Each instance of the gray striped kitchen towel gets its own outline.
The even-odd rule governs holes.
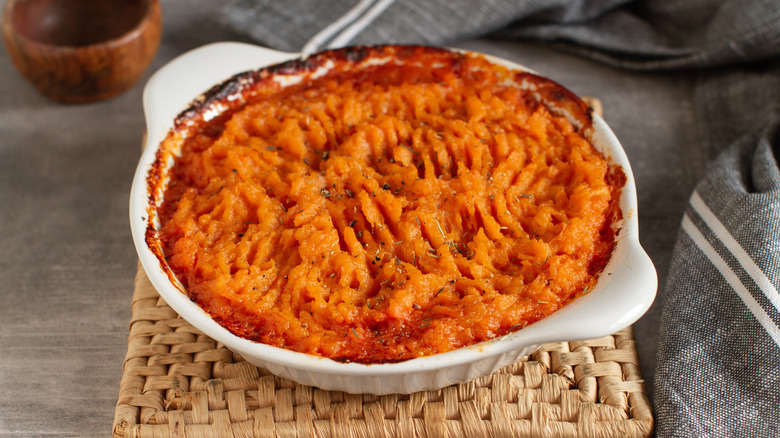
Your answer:
[[[661,319],[654,396],[658,436],[780,436],[780,179],[777,158],[780,154],[780,3],[776,0],[571,0],[427,0],[346,0],[314,1],[234,0],[223,7],[221,17],[234,28],[275,49],[310,53],[320,49],[359,44],[404,43],[442,45],[486,35],[496,38],[535,40],[618,67],[645,71],[683,69],[698,72],[694,100],[701,141],[710,169],[691,195],[689,207],[683,217],[662,297],[666,301]]]

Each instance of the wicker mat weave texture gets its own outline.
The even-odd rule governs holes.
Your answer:
[[[129,340],[113,427],[114,437],[500,437],[520,436],[567,437],[650,436],[653,424],[652,412],[643,383],[631,327],[608,337],[576,342],[545,344],[535,353],[489,376],[439,390],[386,396],[358,395],[320,390],[277,377],[248,363],[183,320],[160,298],[140,267],[135,282]]]

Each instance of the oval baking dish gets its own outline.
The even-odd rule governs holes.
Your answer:
[[[148,138],[133,182],[130,211],[131,227],[140,260],[152,283],[166,302],[194,326],[255,364],[283,377],[325,389],[380,394],[436,389],[491,373],[531,352],[542,343],[590,338],[608,335],[631,324],[645,312],[654,299],[657,283],[654,268],[639,244],[634,183],[629,164],[620,144],[604,122],[594,114],[583,134],[612,164],[620,166],[626,178],[619,200],[620,218],[612,256],[590,291],[549,316],[518,331],[457,350],[391,363],[366,364],[342,362],[254,342],[235,335],[218,323],[187,296],[186,290],[166,262],[158,234],[160,225],[157,212],[165,193],[169,170],[178,151],[164,149],[171,134],[186,137],[198,122],[208,121],[230,112],[252,98],[254,84],[269,77],[285,86],[300,81],[303,74],[322,75],[334,66],[325,53],[301,61],[296,54],[281,53],[246,44],[220,43],[201,48],[181,56],[158,71],[146,86],[144,100]],[[577,115],[583,103],[555,84],[553,92],[545,88],[545,82],[532,82],[521,84],[553,111],[570,119],[575,126],[583,126]],[[348,68],[359,68],[367,52],[394,55],[405,48],[349,48],[333,54],[351,61]],[[491,62],[522,71],[527,69],[496,58],[488,58]],[[369,56],[370,62],[387,62]]]

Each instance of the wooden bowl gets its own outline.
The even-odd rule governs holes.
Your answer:
[[[3,15],[2,28],[5,45],[12,60],[19,72],[46,96],[61,102],[90,102],[112,97],[128,89],[138,81],[155,56],[161,39],[162,23],[161,9],[158,0],[8,0]]]

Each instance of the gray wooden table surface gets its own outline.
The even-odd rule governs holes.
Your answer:
[[[211,20],[218,2],[163,0],[164,36],[158,55],[143,81],[129,91],[109,101],[82,105],[63,105],[45,99],[16,73],[5,50],[0,50],[0,436],[110,436],[125,352],[136,259],[128,224],[128,196],[144,129],[141,99],[143,83],[152,71],[185,51],[211,42],[244,39]],[[624,145],[637,178],[641,240],[656,265],[663,285],[680,219],[691,190],[704,171],[693,121],[691,98],[692,77],[679,73],[649,74],[620,71],[529,43],[477,40],[454,45],[498,55],[535,69],[582,95],[596,96],[602,100],[606,119]],[[661,302],[660,296],[648,314],[634,326],[647,385],[651,391]]]

